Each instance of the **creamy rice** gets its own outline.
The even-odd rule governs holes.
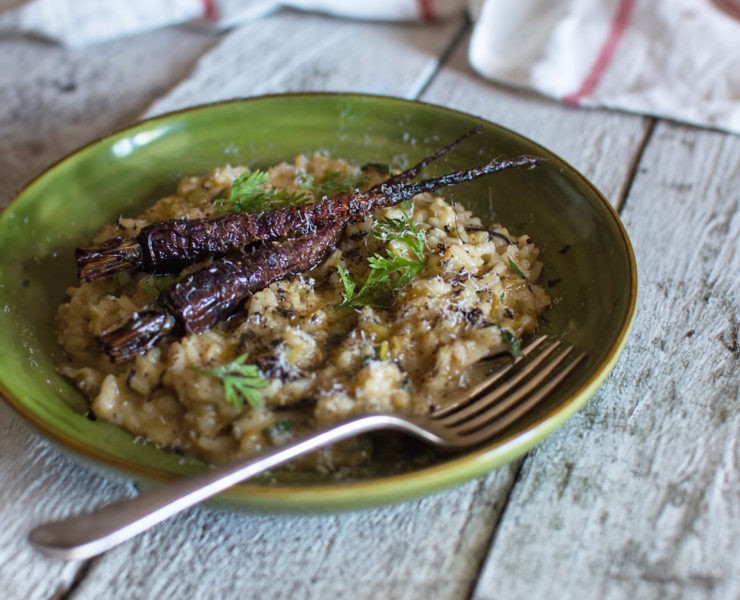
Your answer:
[[[537,318],[551,301],[536,281],[542,268],[536,247],[526,235],[515,236],[502,227],[485,227],[466,209],[429,194],[415,196],[410,218],[425,232],[425,268],[401,290],[392,308],[337,308],[344,296],[337,266],[342,266],[363,282],[369,269],[367,258],[388,248],[406,257],[410,250],[398,241],[382,242],[370,235],[375,219],[402,216],[400,207],[384,209],[360,223],[349,226],[334,252],[314,270],[274,283],[252,297],[235,317],[201,334],[163,340],[145,354],[115,366],[100,352],[95,337],[104,329],[155,301],[153,286],[159,278],[144,274],[123,274],[68,289],[69,301],[58,310],[58,337],[69,358],[60,368],[90,400],[92,414],[166,448],[197,455],[211,462],[223,462],[249,454],[299,433],[358,413],[384,411],[421,415],[451,399],[471,382],[471,366],[484,357],[509,348],[508,333],[520,338],[534,332]],[[148,222],[173,218],[199,218],[215,213],[215,200],[246,168],[225,166],[206,175],[183,178],[174,195],[164,198],[137,218],[120,220],[97,235],[96,242],[116,235],[133,236]],[[200,372],[231,361],[245,353],[269,384],[262,392],[263,408],[237,407],[225,400],[221,382]],[[271,185],[291,190],[309,173],[317,182],[336,170],[351,173],[356,170],[345,162],[317,155],[274,166],[269,172]],[[365,462],[373,448],[363,440],[344,444],[306,459],[312,468],[328,469]]]

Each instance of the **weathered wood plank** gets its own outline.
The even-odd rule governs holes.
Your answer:
[[[422,95],[421,99],[471,113],[493,121],[520,133],[543,145],[572,164],[595,184],[615,206],[619,204],[630,178],[634,163],[652,122],[648,118],[605,110],[585,110],[562,105],[528,92],[511,90],[488,82],[472,71],[467,60],[467,36],[451,56],[449,61]]]
[[[373,510],[325,516],[294,517],[229,514],[201,508],[188,513],[106,554],[94,565],[76,592],[75,600],[96,599],[101,597],[134,599],[195,597],[298,598],[459,598],[465,595],[477,576],[479,558],[487,545],[489,532],[514,473],[510,467],[453,490],[405,504]]]
[[[3,597],[13,599],[49,598],[63,593],[75,579],[81,566],[79,562],[50,561],[33,550],[25,540],[33,524],[94,506],[107,499],[126,496],[134,491],[124,484],[98,475],[79,466],[76,461],[62,453],[54,446],[43,440],[29,428],[3,402],[0,406],[0,469],[0,510],[3,526],[0,530],[0,580],[3,584]]]
[[[159,95],[187,72],[192,61],[215,41],[212,36],[190,32],[162,31],[85,50],[71,51],[47,44],[21,39],[0,39],[0,207],[11,199],[11,193],[44,167],[77,146],[100,136],[132,119],[155,95]],[[82,564],[48,560],[33,550],[26,542],[27,532],[35,523],[93,506],[128,493],[127,487],[92,473],[29,430],[12,410],[0,402],[0,519],[5,524],[0,531],[0,576],[4,598],[17,599],[51,598],[63,595],[80,571]]]
[[[607,598],[739,598],[740,594],[740,283],[740,138],[660,122],[648,144],[622,215],[635,246],[640,276],[639,313],[632,338],[614,374],[585,409],[527,459],[504,514],[474,597],[479,599],[550,597]]]
[[[170,29],[100,45],[86,49],[72,50],[25,39],[0,39],[0,186],[0,206],[6,205],[16,190],[32,176],[68,152],[135,119],[153,98],[161,95],[187,74],[194,60],[216,41],[216,36],[175,29]]]
[[[431,26],[382,24],[357,21],[346,21],[308,14],[283,12],[246,24],[229,34],[214,50],[203,57],[190,77],[164,98],[158,100],[147,112],[147,116],[197,104],[247,96],[298,91],[344,91],[387,94],[415,98],[437,68],[439,59],[464,25],[461,20]]]

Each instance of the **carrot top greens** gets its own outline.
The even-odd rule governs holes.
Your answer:
[[[308,191],[289,192],[285,190],[280,190],[269,185],[269,177],[268,173],[260,170],[256,170],[251,173],[245,173],[237,178],[232,184],[229,197],[224,199],[219,198],[216,201],[219,206],[218,212],[252,212],[268,210],[281,206],[304,203],[312,198]]]
[[[268,210],[279,207],[305,203],[314,199],[313,193],[321,198],[351,192],[367,185],[370,181],[370,177],[362,173],[356,174],[350,174],[340,171],[330,172],[321,182],[316,182],[313,175],[307,174],[297,179],[299,189],[295,191],[290,191],[278,189],[269,185],[269,174],[258,169],[248,173],[244,173],[234,181],[228,198],[217,198],[218,212],[254,212]]]
[[[337,267],[344,287],[344,299],[339,307],[353,307],[372,306],[386,308],[391,306],[399,289],[411,281],[426,265],[424,258],[425,235],[411,219],[406,211],[411,209],[412,204],[409,202],[402,204],[402,218],[384,218],[377,221],[373,228],[373,236],[382,242],[397,241],[408,247],[414,259],[406,258],[390,249],[386,249],[386,256],[376,253],[368,259],[370,270],[367,280],[358,288],[358,283],[349,271],[340,266]]]

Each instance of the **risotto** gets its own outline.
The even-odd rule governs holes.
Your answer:
[[[69,300],[58,310],[58,337],[68,359],[60,368],[90,400],[91,416],[117,425],[164,448],[195,455],[214,463],[229,461],[355,414],[382,411],[421,415],[448,401],[472,382],[475,364],[490,354],[511,350],[523,336],[531,334],[550,299],[536,282],[542,267],[534,242],[526,235],[513,235],[503,226],[485,226],[465,208],[430,194],[420,194],[407,205],[383,209],[359,223],[349,225],[329,258],[310,271],[274,283],[251,297],[234,317],[200,334],[166,338],[134,359],[115,365],[100,351],[96,336],[115,323],[153,303],[159,290],[174,278],[136,273],[123,273],[68,289]],[[137,218],[122,218],[99,233],[95,240],[134,235],[152,221],[206,217],[217,211],[217,200],[247,168],[224,166],[203,176],[184,177],[173,195],[162,199]],[[377,226],[383,223],[407,223],[421,243],[422,261],[416,272],[399,286],[388,306],[348,304],[348,278],[361,284],[370,274],[373,256],[392,255],[415,260],[409,245],[393,236],[377,236]],[[340,174],[353,175],[359,171],[348,163],[316,154],[269,168],[269,185],[292,192],[304,181],[321,182]],[[373,454],[372,444],[365,440],[347,442],[307,458],[303,465],[324,470],[362,463]],[[249,399],[229,397],[223,379],[214,375],[218,368],[233,362],[250,365],[258,385]]]

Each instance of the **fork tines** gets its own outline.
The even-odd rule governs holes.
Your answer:
[[[536,407],[557,386],[566,378],[585,357],[583,353],[574,353],[574,349],[557,341],[547,341],[547,336],[542,335],[534,340],[524,348],[518,358],[471,388],[451,404],[430,414],[432,418],[470,443],[487,440]]]

